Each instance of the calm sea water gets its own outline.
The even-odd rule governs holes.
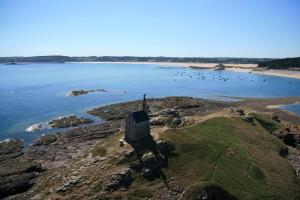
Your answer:
[[[284,105],[280,107],[281,109],[289,111],[297,114],[300,115],[300,104],[292,104],[288,105]]]
[[[85,111],[94,107],[101,105],[131,100],[140,99],[145,92],[148,97],[183,96],[188,96],[209,98],[216,99],[224,99],[224,96],[249,97],[277,97],[300,96],[300,80],[271,76],[224,71],[199,70],[183,68],[164,68],[158,65],[126,64],[98,64],[69,63],[65,64],[37,64],[15,65],[0,65],[0,140],[11,138],[20,138],[25,140],[25,142],[31,142],[35,137],[50,131],[42,131],[30,134],[24,131],[29,126],[35,123],[47,121],[55,117],[73,113],[90,117]],[[109,91],[105,93],[100,92],[74,97],[70,97],[65,95],[68,91],[76,89],[96,89],[103,88]],[[293,111],[299,113],[299,106],[293,106]]]

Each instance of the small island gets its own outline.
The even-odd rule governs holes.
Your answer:
[[[82,90],[73,90],[67,93],[67,96],[78,96],[90,93],[97,92],[107,92],[107,90],[103,89],[98,89],[86,90],[80,89]]]
[[[225,65],[221,64],[216,65],[213,69],[214,70],[217,70],[215,71],[220,70],[225,70]]]

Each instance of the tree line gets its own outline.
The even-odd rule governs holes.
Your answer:
[[[208,63],[215,63],[238,64],[236,63],[243,64],[257,64],[263,62],[273,60],[269,58],[241,58],[219,57],[161,57],[163,56],[157,57],[148,57],[126,56],[101,56],[73,57],[67,56],[55,55],[53,56],[43,56],[21,57],[0,57],[0,63],[11,63],[9,64],[16,63],[53,63],[76,62],[173,62]]]

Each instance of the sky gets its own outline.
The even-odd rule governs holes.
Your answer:
[[[300,56],[300,0],[295,0],[0,0],[0,56],[27,56],[50,55],[85,56],[168,56],[191,57],[267,57],[272,58],[295,57]]]

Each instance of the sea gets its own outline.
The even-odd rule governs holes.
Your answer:
[[[97,123],[101,122],[101,119],[88,115],[86,111],[98,106],[120,102],[141,99],[145,93],[147,97],[188,96],[230,101],[238,100],[233,97],[279,97],[300,96],[300,80],[289,78],[244,72],[224,71],[216,71],[205,69],[195,69],[154,64],[130,64],[108,63],[53,63],[45,64],[33,63],[35,64],[0,65],[0,140],[20,138],[28,144],[41,135],[57,131],[52,129],[45,129],[35,132],[27,132],[26,129],[34,124],[46,122],[56,117],[74,114],[92,119]],[[108,92],[99,91],[79,96],[67,96],[68,91],[84,89],[85,90],[104,89]],[[283,106],[282,108],[300,115],[300,104]]]

